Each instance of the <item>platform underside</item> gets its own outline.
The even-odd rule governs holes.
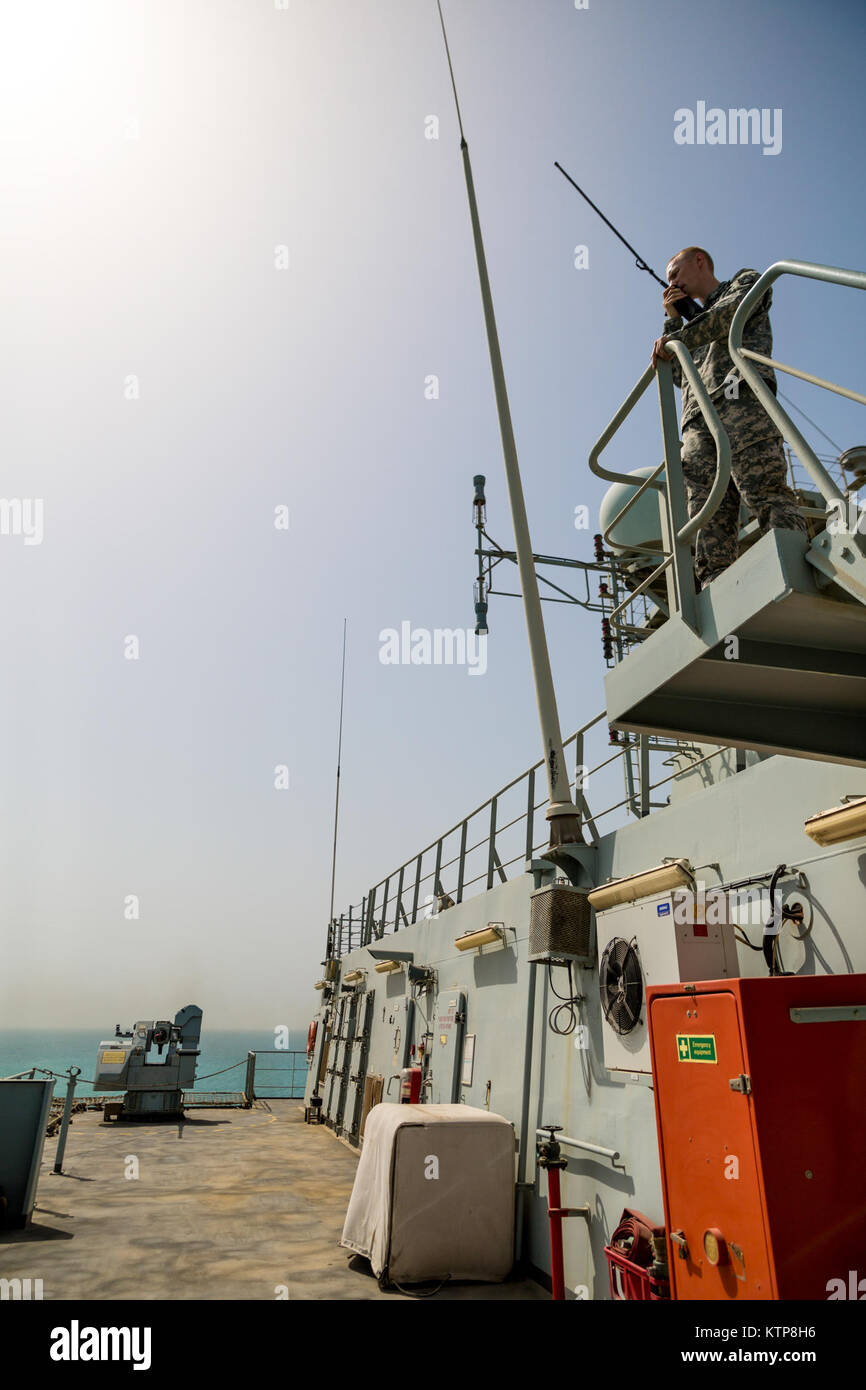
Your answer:
[[[616,728],[860,766],[866,765],[866,607],[816,585],[816,571],[805,561],[806,539],[795,532],[775,531],[763,537],[697,599],[699,632],[694,632],[680,617],[673,617],[605,677],[608,720]]]

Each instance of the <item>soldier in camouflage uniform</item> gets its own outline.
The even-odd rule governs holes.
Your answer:
[[[676,340],[687,346],[731,443],[731,480],[719,508],[696,538],[696,574],[700,587],[706,587],[737,558],[740,500],[755,514],[762,532],[772,528],[806,531],[806,525],[786,480],[786,463],[781,435],[746,383],[738,377],[727,349],[728,334],[737,305],[759,277],[758,271],[743,268],[726,283],[715,280],[712,258],[701,248],[690,246],[676,255],[666,268],[669,287],[662,296],[666,312],[663,336],[654,343],[652,363],[670,359],[676,385],[682,387],[682,467],[687,490],[689,516],[694,516],[706,502],[716,474],[716,449],[687,381],[683,381],[679,363],[664,348],[665,341]],[[773,291],[768,290],[748,320],[743,333],[743,346],[770,357],[773,353],[769,311]],[[673,307],[685,294],[702,302],[703,311],[686,324]],[[774,370],[758,362],[757,369],[775,394],[776,388]]]

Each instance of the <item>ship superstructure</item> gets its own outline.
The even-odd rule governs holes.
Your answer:
[[[833,472],[825,468],[741,349],[742,324],[768,286],[788,273],[862,291],[866,274],[785,260],[766,270],[740,307],[730,330],[730,353],[803,469],[797,493],[810,534],[777,531],[761,536],[743,514],[739,559],[707,589],[696,593],[690,545],[728,486],[731,447],[685,347],[673,346],[717,443],[717,481],[699,517],[687,514],[670,368],[648,369],[589,453],[589,468],[611,481],[593,557],[580,564],[597,590],[586,602],[602,612],[607,708],[565,741],[578,834],[563,844],[544,831],[546,759],[516,777],[329,923],[307,1098],[339,1136],[360,1147],[370,1109],[380,1103],[464,1104],[503,1115],[516,1127],[517,1259],[577,1297],[657,1297],[660,1288],[679,1298],[823,1298],[866,1234],[866,1205],[857,1075],[866,1058],[866,951],[860,931],[866,876],[866,674],[866,562],[858,502],[866,449],[849,449]],[[635,475],[606,471],[599,456],[656,376],[660,402],[662,462]],[[610,1242],[631,1210],[656,1234],[655,1273],[640,1283]],[[479,622],[484,622],[493,554],[479,546]],[[562,1196],[551,1199],[550,1153]],[[866,396],[807,377],[866,404]],[[561,1263],[550,1226],[563,1227]],[[611,791],[615,767],[622,769],[622,791]],[[484,503],[483,479],[476,479],[476,507]],[[784,1235],[796,1213],[798,1240]]]

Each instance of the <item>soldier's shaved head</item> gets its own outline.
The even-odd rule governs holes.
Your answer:
[[[712,256],[703,248],[698,246],[693,245],[683,249],[672,259],[687,258],[691,259],[698,254],[702,255],[705,259],[710,273],[714,275],[714,264]]]

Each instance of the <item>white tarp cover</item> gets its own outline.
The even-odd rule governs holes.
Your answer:
[[[407,1283],[445,1277],[496,1282],[505,1278],[512,1268],[514,1229],[514,1132],[512,1124],[502,1116],[461,1104],[408,1105],[385,1102],[372,1107],[367,1118],[363,1145],[340,1244],[369,1260],[377,1278],[386,1270],[393,1281]]]

